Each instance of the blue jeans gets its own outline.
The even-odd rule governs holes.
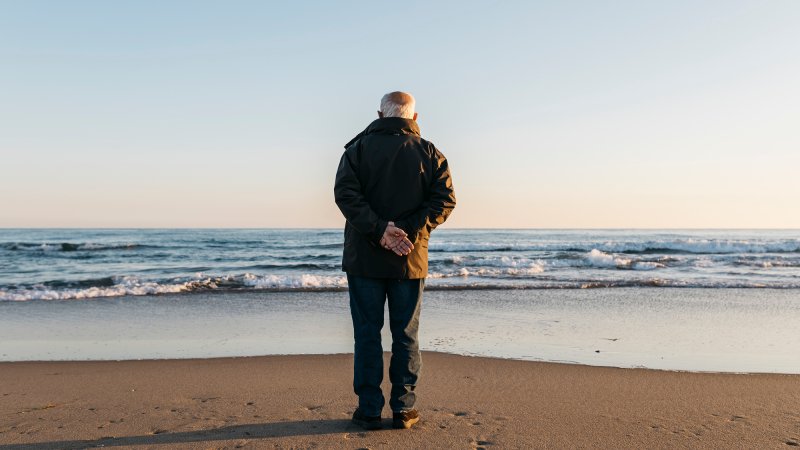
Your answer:
[[[355,342],[354,351],[354,391],[359,398],[359,409],[367,416],[379,416],[385,403],[381,385],[383,378],[383,351],[381,343],[381,332],[384,321],[384,305],[388,296],[392,348],[389,375],[392,386],[390,400],[390,406],[393,412],[404,412],[413,409],[416,399],[414,391],[421,370],[421,359],[417,335],[421,303],[425,279],[391,279],[363,277],[347,274]]]

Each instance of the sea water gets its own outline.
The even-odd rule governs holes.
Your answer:
[[[420,336],[423,349],[473,355],[618,366],[684,370],[800,373],[800,248],[800,231],[567,230],[437,230],[430,243],[431,265],[422,312]],[[0,360],[126,359],[352,352],[352,339],[345,279],[340,270],[342,230],[0,230]]]
[[[345,290],[346,279],[341,271],[342,230],[193,230],[29,230],[4,229],[0,231],[0,301],[20,301],[46,299],[71,299],[184,292],[262,290]],[[681,231],[605,230],[448,230],[435,230],[430,242],[428,289],[525,289],[647,287],[760,288],[800,289],[800,230]]]

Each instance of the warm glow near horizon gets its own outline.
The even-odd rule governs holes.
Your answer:
[[[385,16],[399,12],[371,2],[307,6],[299,4],[187,2],[73,3],[9,3],[0,17],[0,122],[0,227],[341,227],[343,220],[333,201],[333,180],[343,144],[373,120],[381,94],[398,88],[415,94],[422,133],[442,150],[450,161],[458,204],[446,228],[800,228],[800,134],[797,130],[800,119],[800,3],[794,1],[701,3],[692,2],[599,4],[595,2],[466,4],[458,8],[442,3],[410,2],[404,36],[386,32]]]

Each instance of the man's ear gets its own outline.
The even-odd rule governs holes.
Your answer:
[[[418,113],[415,112],[413,116],[412,120],[416,121],[418,116]]]
[[[381,118],[383,118],[383,113],[380,111],[376,112],[378,113],[378,117]]]

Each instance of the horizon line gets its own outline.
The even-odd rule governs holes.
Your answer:
[[[755,230],[800,231],[800,227],[795,228],[763,227],[447,227],[440,229],[455,230]],[[0,226],[0,230],[342,230],[342,227],[154,227],[150,226],[146,227],[28,227],[6,227]]]

